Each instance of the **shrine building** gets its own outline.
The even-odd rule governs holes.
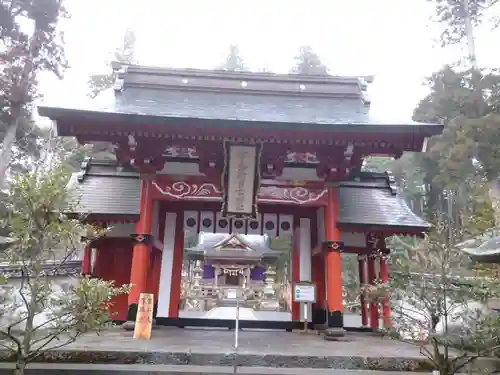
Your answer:
[[[240,326],[244,328],[294,329],[302,326],[303,319],[327,326],[326,333],[345,328],[341,257],[350,253],[358,254],[360,284],[368,284],[389,279],[386,238],[393,235],[421,235],[430,229],[430,224],[415,215],[405,202],[390,173],[374,173],[361,171],[364,159],[371,155],[401,156],[404,151],[419,152],[425,150],[428,139],[442,131],[442,125],[416,123],[411,121],[393,122],[372,116],[366,90],[373,77],[308,76],[187,69],[173,69],[115,64],[117,78],[114,88],[114,100],[108,107],[86,108],[39,107],[39,114],[55,121],[58,137],[75,137],[80,144],[108,142],[115,146],[116,161],[86,160],[70,181],[79,202],[74,211],[85,214],[88,221],[110,229],[105,235],[89,244],[84,252],[82,273],[123,284],[132,283],[129,295],[115,297],[112,318],[118,321],[135,321],[139,293],[153,293],[155,301],[155,324],[181,326],[234,326],[233,306],[225,293],[226,288],[238,289],[244,297]],[[391,323],[388,302],[368,304],[361,292],[361,317],[358,326],[374,329]],[[291,292],[297,283],[310,283],[316,286],[316,299],[309,311],[301,309]]]

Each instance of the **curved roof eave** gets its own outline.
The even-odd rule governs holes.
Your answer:
[[[397,121],[399,122],[377,121],[363,123],[357,122],[342,122],[334,123],[267,121],[201,117],[162,116],[140,113],[129,113],[106,111],[39,106],[38,111],[39,115],[57,122],[58,128],[64,121],[73,126],[78,122],[87,124],[92,122],[99,123],[107,122],[123,124],[130,126],[156,125],[182,126],[190,125],[194,127],[202,126],[206,128],[246,128],[250,126],[256,129],[284,130],[334,132],[365,132],[376,133],[395,132],[404,134],[411,133],[417,133],[425,137],[441,134],[444,125],[437,124]]]

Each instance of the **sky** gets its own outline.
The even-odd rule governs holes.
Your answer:
[[[65,34],[67,57],[71,66],[62,81],[48,75],[41,76],[41,89],[45,104],[75,107],[88,100],[87,79],[92,74],[108,71],[113,52],[122,42],[125,28],[133,28],[136,32],[136,57],[140,64],[184,68],[213,68],[224,60],[230,44],[238,44],[246,62],[252,69],[267,68],[278,73],[286,73],[293,64],[293,59],[300,45],[311,45],[333,74],[346,75],[376,75],[369,92],[372,100],[371,112],[376,116],[396,120],[410,120],[414,107],[428,91],[422,84],[425,78],[445,64],[455,61],[463,52],[460,46],[444,49],[437,46],[435,40],[439,33],[439,26],[429,21],[432,11],[426,0],[271,0],[244,1],[240,0],[140,0],[67,0],[67,5],[72,17],[62,22],[61,27]],[[500,55],[494,53],[494,39],[498,40],[499,32],[492,33],[484,27],[476,33],[480,65],[500,66]],[[109,100],[109,93],[94,99],[96,103]]]

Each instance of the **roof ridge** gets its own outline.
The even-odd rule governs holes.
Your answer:
[[[111,63],[114,71],[126,73],[139,73],[159,75],[177,75],[181,74],[187,76],[211,75],[223,78],[239,78],[247,77],[251,79],[284,80],[290,81],[313,82],[340,82],[345,83],[358,84],[364,87],[368,84],[373,83],[375,75],[333,75],[280,73],[268,72],[240,71],[230,71],[222,69],[179,68],[164,67],[158,66],[152,66],[137,64],[128,64],[115,61]]]
[[[235,232],[236,233],[232,233],[227,237],[221,240],[212,246],[213,249],[217,249],[229,243],[232,239],[236,239],[241,243],[248,248],[249,248],[254,251],[257,250],[247,242],[240,234]]]
[[[284,96],[291,95],[305,97],[343,98],[351,98],[358,99],[368,107],[370,101],[366,93],[368,83],[373,82],[373,76],[347,76],[280,74],[275,74],[248,72],[236,72],[220,70],[196,69],[179,69],[123,64],[115,62],[111,65],[116,73],[116,80],[114,86],[115,93],[120,94],[128,87],[139,87],[145,89],[156,89],[180,91],[200,91],[236,93],[255,95],[277,95]]]
[[[381,172],[365,171],[357,170],[347,176],[348,179],[341,182],[345,186],[349,186],[349,183],[356,182],[360,183],[373,181],[378,182],[382,182],[386,184],[387,188],[391,191],[392,195],[397,195],[400,193],[400,189],[396,182],[395,178],[390,171]],[[357,185],[357,187],[370,187],[361,185],[362,186]]]

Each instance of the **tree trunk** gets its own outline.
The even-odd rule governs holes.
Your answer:
[[[7,172],[10,162],[12,155],[12,149],[14,145],[16,138],[18,120],[16,119],[13,124],[9,125],[5,134],[1,150],[0,151],[0,190],[5,186]]]
[[[470,61],[471,65],[474,70],[479,70],[479,66],[477,61],[477,57],[475,45],[475,41],[472,23],[469,13],[469,0],[463,0],[464,12],[464,21],[466,34],[467,44],[467,48]]]
[[[16,375],[23,375],[25,371],[25,368],[27,364],[24,360],[20,359],[18,359],[16,363],[16,367],[14,370],[13,374]]]

